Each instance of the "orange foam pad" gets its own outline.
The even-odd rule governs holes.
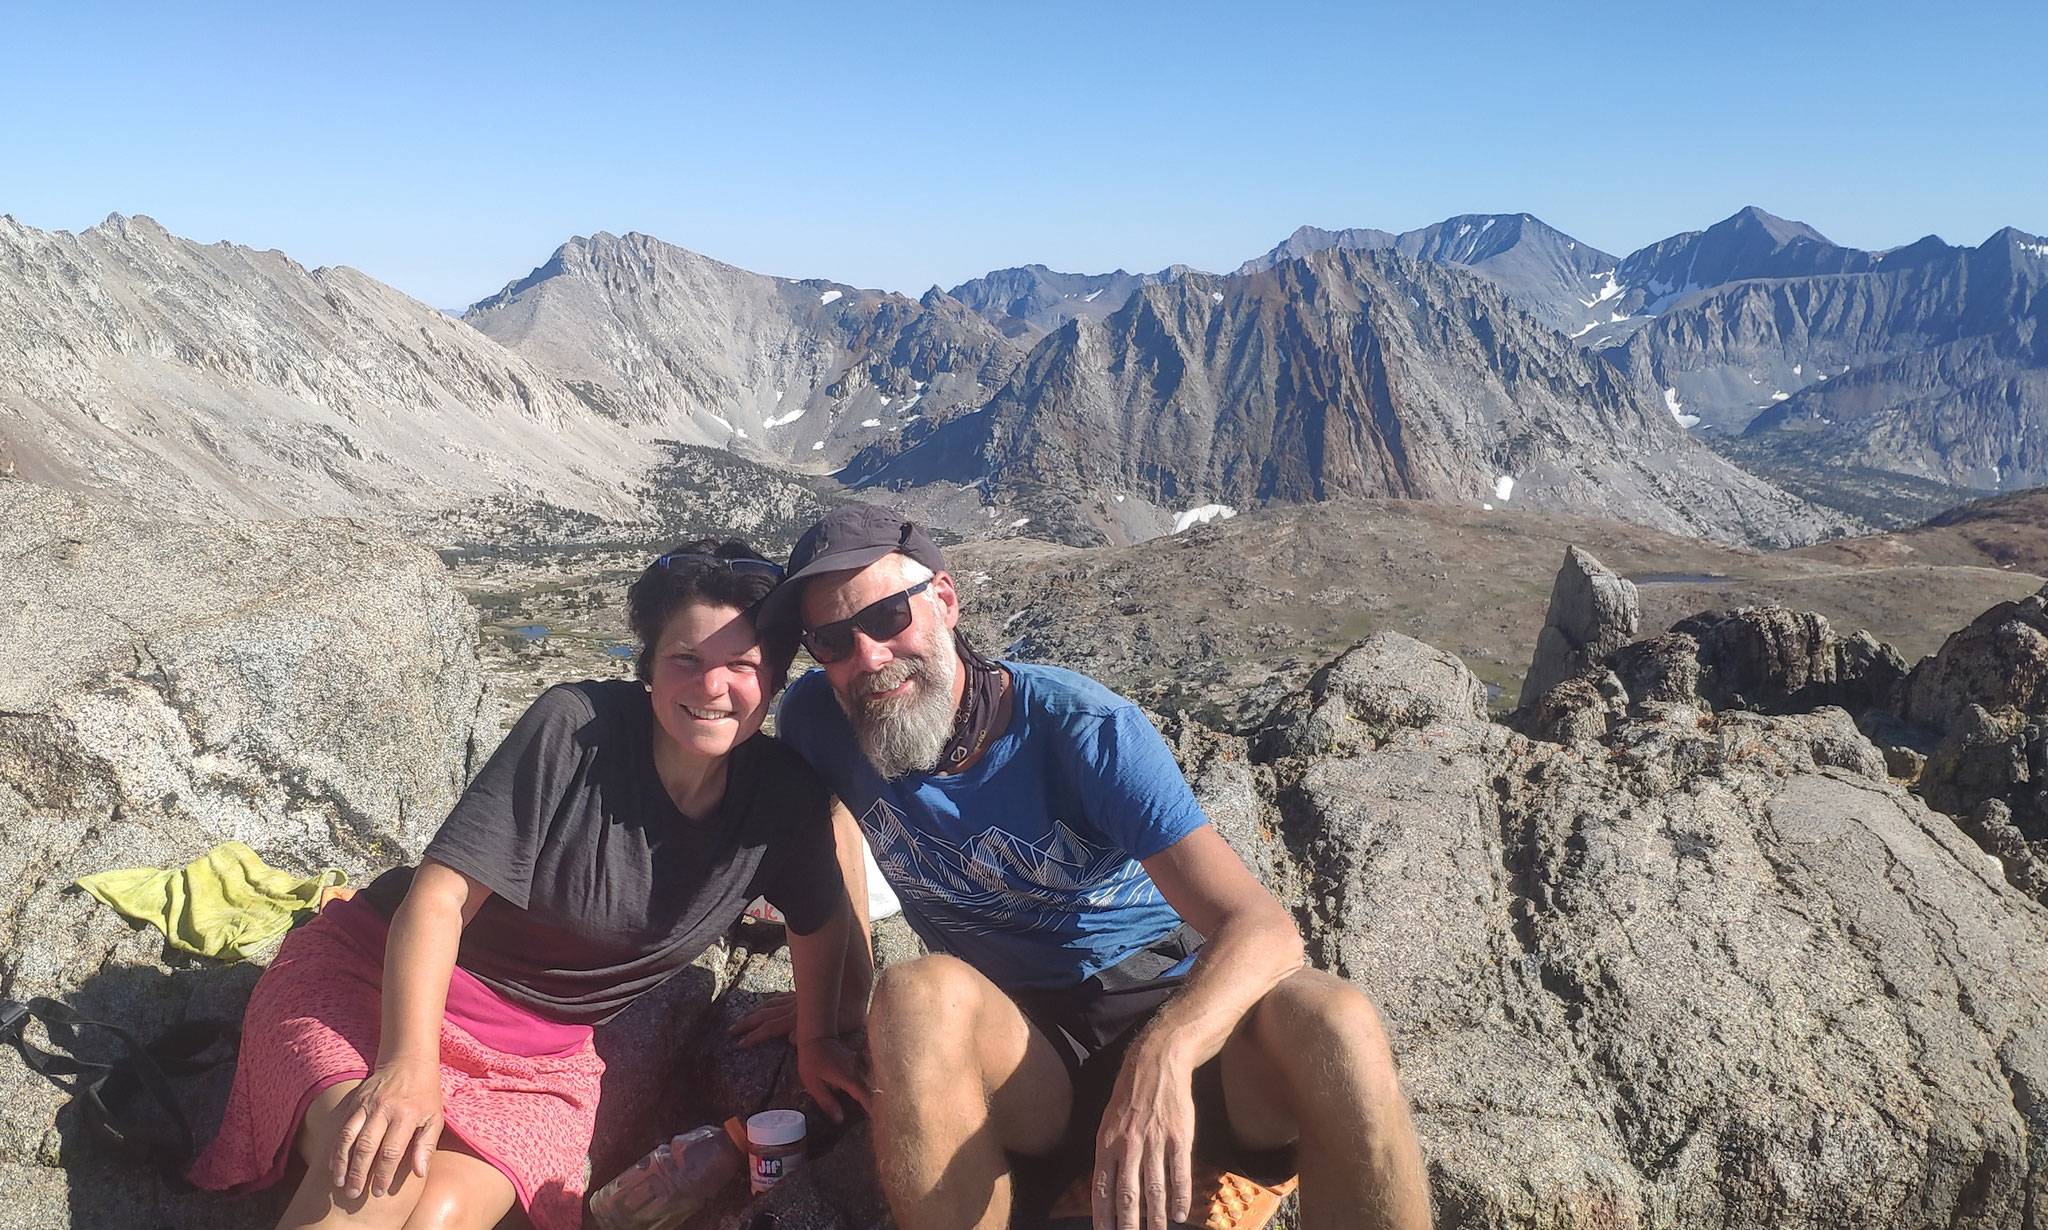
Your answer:
[[[1192,1212],[1205,1218],[1197,1224],[1205,1230],[1260,1230],[1273,1220],[1283,1199],[1298,1186],[1298,1175],[1274,1186],[1263,1185],[1241,1175],[1199,1166],[1194,1175],[1195,1196]],[[1091,1217],[1092,1201],[1086,1176],[1076,1179],[1055,1203],[1050,1214],[1054,1219]]]

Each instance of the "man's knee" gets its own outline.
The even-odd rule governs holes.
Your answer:
[[[1369,999],[1354,986],[1328,973],[1306,968],[1285,980],[1260,1000],[1251,1023],[1260,1049],[1285,1070],[1311,1065],[1326,1072],[1333,1063],[1359,1068],[1361,1075],[1391,1075],[1392,1059],[1379,1017]],[[1321,1080],[1321,1073],[1310,1073],[1310,1080]]]
[[[990,984],[967,964],[948,955],[935,954],[885,969],[878,978],[869,1010],[868,1032],[870,1049],[877,1063],[897,1064],[927,1059],[934,1064],[955,1064],[974,1042],[974,1024]]]

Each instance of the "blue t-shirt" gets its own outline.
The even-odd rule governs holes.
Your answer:
[[[1171,933],[1181,922],[1139,864],[1208,823],[1165,743],[1135,705],[1084,676],[1058,668],[1004,662],[1013,682],[1013,710],[1007,727],[966,772],[948,775],[914,773],[892,782],[879,777],[862,753],[822,670],[791,685],[778,712],[777,736],[797,749],[857,818],[910,923],[929,948],[961,957],[1005,990],[1069,987]]]

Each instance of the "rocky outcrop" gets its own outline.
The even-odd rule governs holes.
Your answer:
[[[1635,638],[1641,623],[1635,585],[1609,570],[1581,548],[1571,546],[1556,579],[1522,693],[1524,704],[1599,661]]]
[[[477,670],[474,618],[431,553],[345,522],[244,523],[229,530],[140,522],[15,481],[0,482],[0,657],[10,664],[0,679],[0,879],[11,887],[0,909],[0,990],[11,999],[50,995],[151,1039],[184,1020],[238,1021],[256,969],[166,955],[156,931],[135,929],[71,885],[76,876],[114,868],[183,865],[225,839],[242,840],[274,865],[305,874],[332,864],[361,878],[415,856],[497,736],[497,713]],[[279,1208],[273,1201],[230,1206],[207,1196],[170,1194],[148,1176],[100,1158],[62,1091],[0,1052],[0,1227],[270,1225]],[[184,1089],[207,1130],[225,1095],[225,1071]]]
[[[1896,651],[1863,632],[1840,638],[1822,616],[1771,606],[1705,612],[1677,622],[1667,632],[1626,644],[1618,634],[1619,618],[1595,614],[1594,595],[1603,595],[1608,608],[1634,616],[1632,585],[1625,606],[1620,586],[1629,586],[1575,546],[1557,580],[1549,614],[1520,710],[1523,729],[1532,733],[1590,729],[1611,723],[1624,709],[1640,714],[1658,706],[1797,712],[1833,705],[1857,713],[1892,706],[1908,672]],[[1607,637],[1600,652],[1567,652],[1569,630],[1552,633],[1561,623],[1568,629],[1595,629]],[[1560,646],[1546,660],[1545,643]]]
[[[1631,720],[1747,710],[1793,715],[1831,706],[1853,715],[1878,762],[1892,776],[1908,783],[1929,806],[1949,816],[2002,865],[2011,884],[2039,900],[2048,885],[2048,589],[2021,601],[2000,603],[1948,638],[1941,650],[1908,670],[1896,651],[1863,632],[1839,638],[1821,616],[1771,606],[1702,613],[1587,662],[1580,672],[1540,691],[1532,688],[1515,716],[1515,726],[1532,737],[1582,750],[1629,726]],[[1576,583],[1570,562],[1558,584]]]
[[[1374,699],[1349,726],[1376,734],[1331,752],[1305,741],[1241,777],[1195,776],[1207,808],[1228,812],[1262,801],[1246,784],[1271,773],[1267,836],[1248,842],[1250,860],[1303,869],[1279,888],[1306,928],[1313,960],[1364,987],[1382,1011],[1416,1112],[1442,1227],[2041,1225],[2036,1092],[2048,1075],[2048,921],[1950,821],[1886,778],[1881,760],[1839,709],[1779,716],[1691,709],[1626,721],[1585,754],[1452,712],[1434,681],[1404,704],[1407,656],[1375,654],[1386,674],[1360,673],[1349,690]],[[1383,715],[1406,711],[1419,720],[1388,728]]]

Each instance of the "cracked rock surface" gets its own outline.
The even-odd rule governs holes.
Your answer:
[[[2040,1226],[2040,1086],[2048,1068],[2048,914],[2006,883],[1997,862],[1885,773],[1884,761],[1840,708],[1777,716],[1673,707],[1574,747],[1529,740],[1496,724],[1444,712],[1334,753],[1313,745],[1274,748],[1272,836],[1253,861],[1295,870],[1274,884],[1305,925],[1313,961],[1364,987],[1383,1015],[1415,1110],[1442,1226]],[[1211,808],[1244,807],[1247,798],[1196,773]]]
[[[0,484],[0,772],[0,995],[17,1000],[46,994],[149,1038],[186,1019],[238,1021],[257,969],[165,953],[159,932],[135,929],[71,885],[76,876],[114,868],[183,865],[224,839],[242,840],[273,865],[304,874],[334,864],[359,881],[417,853],[497,737],[496,709],[477,668],[474,618],[431,553],[335,520],[204,528],[142,523],[15,481]],[[0,1227],[266,1224],[255,1204],[229,1207],[209,1196],[174,1196],[142,1175],[98,1160],[64,1093],[6,1053],[0,1060]],[[187,1089],[204,1133],[225,1096],[225,1078]]]

